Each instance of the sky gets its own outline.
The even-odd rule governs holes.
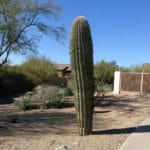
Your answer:
[[[70,63],[69,45],[71,28],[72,23],[75,17],[80,16],[85,16],[89,23],[90,24],[93,42],[94,58],[94,63],[100,62],[101,60],[110,61],[115,60],[119,66],[130,67],[128,66],[146,63],[150,62],[150,0],[57,0],[57,4],[61,6],[62,10],[60,13],[56,22],[51,22],[55,25],[64,26],[66,30],[66,37],[64,43],[58,42],[54,39],[46,36],[43,36],[40,41],[38,49],[40,55],[44,55],[48,58],[57,63],[68,64]],[[13,64],[19,64],[25,61],[26,57],[18,55],[11,55],[10,59]]]

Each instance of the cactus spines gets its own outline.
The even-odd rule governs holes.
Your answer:
[[[81,16],[75,18],[74,22],[73,22],[71,34],[70,45],[71,62],[73,73],[75,86],[74,90],[75,100],[75,106],[76,108],[78,125],[79,133],[81,136],[89,134],[92,132],[93,112],[93,90],[94,86],[93,77],[93,48],[90,27],[85,17]]]

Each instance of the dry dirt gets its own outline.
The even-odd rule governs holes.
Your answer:
[[[123,93],[119,95],[114,95],[110,93],[107,93],[99,106],[96,106],[94,110],[93,134],[88,136],[82,137],[78,136],[76,119],[74,107],[70,107],[61,109],[50,109],[42,111],[42,110],[21,111],[16,108],[14,104],[0,104],[0,117],[6,116],[7,120],[0,121],[0,150],[54,150],[58,147],[62,145],[67,146],[68,150],[118,150],[121,145],[126,139],[135,129],[138,125],[150,115],[150,95],[141,95],[137,93]]]

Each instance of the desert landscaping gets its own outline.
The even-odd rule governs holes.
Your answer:
[[[23,111],[19,110],[14,104],[4,104],[0,105],[0,147],[1,150],[34,150],[32,149],[41,150],[54,150],[60,146],[66,146],[68,150],[95,150],[99,149],[104,150],[118,150],[121,145],[127,138],[136,128],[138,125],[150,115],[150,98],[149,94],[132,93],[126,92],[122,93],[118,95],[114,95],[113,93],[109,92],[110,93],[105,93],[105,97],[101,101],[94,109],[93,131],[92,135],[84,136],[79,136],[78,134],[76,116],[75,111],[74,104],[71,105],[65,108],[58,109],[56,108],[52,108],[44,110],[39,109]]]
[[[149,24],[150,9],[149,8],[150,2],[118,1],[81,1],[77,0],[73,1],[41,0],[0,0],[0,150],[138,150],[149,150],[150,128],[150,72],[149,51],[150,47],[149,40],[150,31]]]

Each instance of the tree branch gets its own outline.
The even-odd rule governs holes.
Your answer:
[[[10,53],[9,49],[7,52],[6,50],[6,56],[5,57],[0,64],[0,67],[4,65],[8,60],[8,57]]]
[[[56,5],[54,1],[49,0],[45,0],[45,1],[41,3],[41,1],[37,0],[16,0],[10,1],[6,0],[2,1],[4,0],[0,1],[0,17],[2,18],[0,21],[0,51],[0,58],[4,58],[1,64],[3,64],[7,61],[8,57],[8,55],[12,52],[17,52],[21,53],[21,51],[28,50],[29,50],[33,51],[35,39],[29,36],[28,35],[32,28],[38,28],[40,32],[44,33],[45,34],[53,35],[55,36],[57,40],[63,39],[64,28],[60,27],[54,27],[49,24],[39,20],[41,16],[48,17],[56,17],[57,16],[60,9],[60,7]]]

